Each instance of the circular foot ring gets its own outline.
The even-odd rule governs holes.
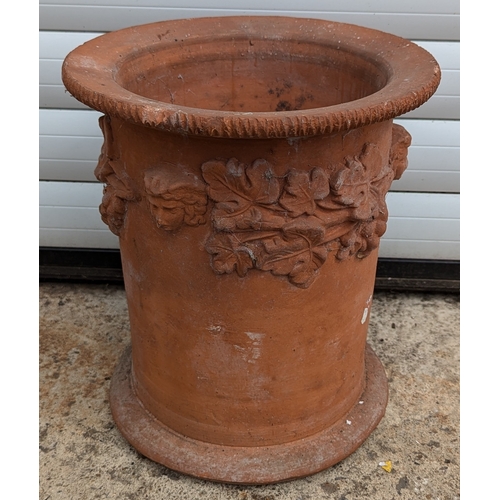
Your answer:
[[[345,418],[326,429],[309,437],[279,445],[256,447],[244,447],[224,446],[196,440],[184,436],[167,427],[146,411],[132,389],[130,384],[131,368],[131,348],[126,349],[111,380],[110,400],[113,417],[119,429],[126,439],[141,453],[154,461],[180,472],[200,478],[215,481],[242,484],[265,484],[289,480],[313,474],[337,463],[355,451],[375,428],[384,415],[388,397],[387,381],[383,367],[372,349],[366,346],[366,388],[360,399],[363,403],[354,405]]]

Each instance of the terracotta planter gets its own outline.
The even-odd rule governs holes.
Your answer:
[[[105,114],[99,119],[105,140],[95,175],[105,186],[100,212],[112,231],[119,236],[133,342],[117,369],[111,386],[111,406],[118,428],[139,452],[173,469],[203,478],[234,483],[268,483],[312,474],[339,461],[357,449],[383,417],[387,401],[387,384],[383,368],[366,341],[379,242],[389,217],[384,199],[392,181],[404,171],[410,135],[391,119],[421,105],[436,91],[440,77],[439,65],[427,52],[404,39],[361,27],[317,20],[271,17],[226,17],[162,22],[109,33],[80,46],[66,58],[63,69],[64,84],[77,99]]]

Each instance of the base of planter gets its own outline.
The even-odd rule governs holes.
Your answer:
[[[303,477],[323,470],[347,457],[359,447],[374,429],[384,415],[388,397],[388,386],[383,366],[371,348],[366,346],[366,388],[359,401],[341,421],[337,421],[334,425],[312,436],[280,445],[257,447],[245,447],[223,446],[188,438],[170,429],[145,410],[131,387],[131,347],[127,348],[121,358],[111,381],[110,400],[113,417],[123,436],[143,455],[174,470],[203,479],[221,482],[241,484],[268,484]]]

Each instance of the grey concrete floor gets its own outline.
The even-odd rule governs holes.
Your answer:
[[[121,353],[129,341],[129,327],[124,289],[118,286],[62,284],[40,284],[40,500],[116,499],[141,500],[171,499],[176,500],[302,500],[330,499],[341,500],[370,499],[374,500],[415,499],[451,500],[459,497],[459,296],[416,293],[375,293],[368,340],[385,366],[390,388],[389,402],[385,416],[377,428],[358,450],[342,462],[322,472],[303,479],[274,485],[248,487],[213,483],[186,476],[157,464],[137,453],[122,437],[112,421],[108,401],[110,377]],[[389,473],[379,465],[389,459],[393,464]]]

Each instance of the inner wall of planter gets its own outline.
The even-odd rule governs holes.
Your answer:
[[[181,106],[209,110],[239,112],[273,112],[303,110],[331,106],[363,98],[383,88],[388,79],[388,71],[363,55],[339,46],[329,46],[286,40],[253,39],[241,38],[202,44],[187,44],[180,40],[153,51],[146,50],[126,59],[117,72],[115,80],[126,89],[144,97]]]

